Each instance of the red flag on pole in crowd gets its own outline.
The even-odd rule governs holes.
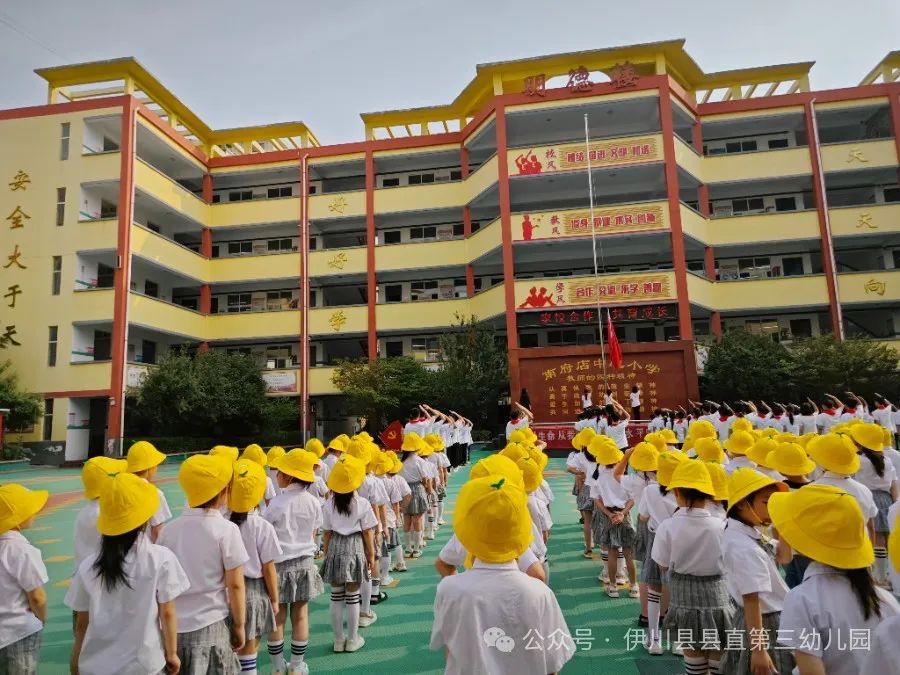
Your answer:
[[[615,368],[621,368],[623,365],[623,360],[621,348],[619,342],[609,311],[607,309],[607,339],[609,351],[609,358],[611,365]]]
[[[403,427],[400,422],[395,420],[379,435],[380,438],[385,447],[392,450],[400,450],[402,443],[403,431]]]

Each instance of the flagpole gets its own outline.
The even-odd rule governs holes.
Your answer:
[[[596,227],[594,216],[594,201],[592,171],[589,142],[589,116],[586,112],[584,116],[585,136],[585,154],[587,161],[587,166],[589,197],[589,211],[591,228],[594,276],[593,293],[596,299],[596,303],[598,323],[598,328],[601,350],[601,362],[605,387],[609,388],[607,376],[605,352],[605,340],[603,332],[603,324],[600,297],[598,290],[599,274],[597,250]]]

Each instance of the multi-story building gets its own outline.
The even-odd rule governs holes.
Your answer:
[[[323,146],[302,122],[213,131],[133,58],[37,70],[50,89],[47,105],[0,111],[0,210],[6,222],[0,280],[4,293],[0,340],[27,388],[44,395],[45,420],[23,440],[65,442],[65,458],[72,461],[115,445],[123,435],[122,394],[173,345],[243,352],[256,356],[274,395],[295,396],[313,433],[345,414],[331,377],[337,359],[410,355],[428,362],[438,358],[438,338],[461,313],[494,323],[510,349],[511,392],[528,382],[521,365],[536,355],[589,354],[598,340],[597,310],[610,307],[626,356],[674,348],[685,356],[674,377],[697,390],[693,345],[737,326],[769,334],[779,342],[826,332],[895,341],[900,333],[900,52],[892,52],[855,87],[812,92],[807,62],[706,74],[683,49],[683,40],[479,65],[473,80],[446,106],[364,114],[365,141]],[[600,361],[585,361],[571,387],[601,386]],[[592,173],[599,280],[594,277],[587,164]],[[564,417],[564,400],[551,416]]]

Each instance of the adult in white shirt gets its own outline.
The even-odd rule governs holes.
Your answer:
[[[592,399],[592,393],[590,389],[585,387],[583,390],[581,398],[582,402],[582,409],[585,410],[593,406]]]
[[[529,427],[534,417],[531,411],[516,401],[511,412],[509,420],[506,425],[506,438],[508,439],[514,431]]]
[[[619,449],[623,451],[629,447],[627,436],[627,429],[630,419],[629,413],[620,405],[614,401],[615,410],[608,415],[608,421],[602,433],[611,438]]]
[[[641,391],[638,385],[633,385],[630,393],[629,394],[629,402],[631,410],[630,417],[633,419],[639,419],[641,414]]]

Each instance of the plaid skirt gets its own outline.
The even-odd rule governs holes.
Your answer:
[[[774,664],[775,668],[779,673],[790,674],[795,666],[792,651],[777,644],[776,639],[779,627],[781,612],[775,612],[764,614],[762,618],[764,637],[755,635],[751,637],[746,629],[744,611],[738,607],[733,629],[734,633],[728,638],[735,641],[735,633],[740,633],[740,647],[725,649],[721,660],[723,672],[736,675],[750,675],[750,649],[753,644],[768,644],[767,651]]]
[[[348,536],[332,531],[327,552],[321,570],[321,577],[324,582],[334,586],[343,586],[349,583],[357,584],[367,581],[371,578],[368,568],[365,553],[362,534],[358,532]]]
[[[272,631],[275,626],[275,615],[265,585],[264,578],[251,578],[245,577],[245,593],[246,597],[245,608],[245,635],[248,640],[264,635]]]
[[[399,536],[396,528],[389,528],[389,535],[386,541],[388,550],[391,551],[397,548],[400,544],[399,540]]]
[[[613,525],[603,511],[596,508],[593,512],[591,525],[594,545],[605,547],[623,548],[633,548],[635,537],[635,531],[630,521],[627,517],[620,523]]]
[[[411,494],[405,507],[403,507],[403,514],[413,516],[424,514],[429,506],[425,489],[421,482],[413,482],[408,484],[411,490]]]
[[[702,651],[724,649],[727,644],[727,634],[734,624],[736,611],[722,575],[696,576],[672,572],[669,579],[670,595],[670,604],[663,628],[670,633],[670,637],[687,649]]]
[[[893,503],[890,493],[882,490],[872,490],[872,494],[874,502],[878,510],[878,512],[874,520],[874,526],[875,532],[886,534],[890,532],[890,525],[888,517],[889,510]]]
[[[42,629],[0,649],[0,675],[35,675],[37,671],[43,631]]]
[[[322,594],[324,590],[324,584],[311,555],[287,560],[276,564],[280,588],[280,603],[308,602]]]
[[[590,495],[590,487],[585,485],[580,490],[577,495],[576,501],[577,509],[580,511],[593,511],[593,500]]]
[[[639,517],[636,528],[636,534],[634,544],[634,561],[643,561],[648,553],[647,542],[649,536],[648,521],[642,521]]]
[[[230,631],[225,619],[198,630],[177,634],[177,654],[181,662],[181,675],[240,675],[240,664],[237,656],[232,650],[230,642]]]
[[[660,588],[667,583],[667,576],[656,562],[652,559],[651,554],[656,533],[648,529],[647,538],[645,545],[646,547],[640,574],[639,581],[655,588]]]

